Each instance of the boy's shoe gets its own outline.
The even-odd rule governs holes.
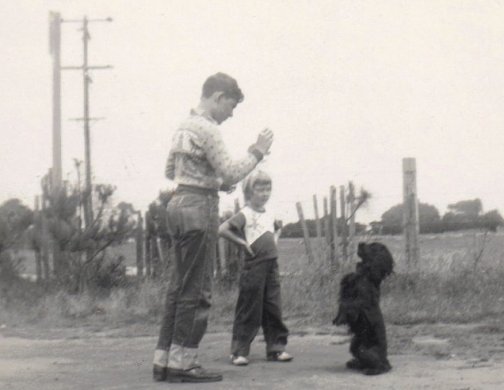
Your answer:
[[[173,383],[190,382],[194,383],[213,382],[222,381],[222,375],[217,373],[210,372],[206,370],[199,366],[186,370],[180,369],[168,368],[166,381]]]
[[[267,354],[267,360],[270,361],[285,362],[289,362],[293,360],[293,356],[288,353],[284,351],[282,352],[272,352]]]
[[[165,381],[167,377],[167,367],[162,367],[155,364],[153,366],[153,380],[156,381]]]
[[[245,366],[249,364],[249,360],[246,357],[242,356],[237,356],[231,355],[231,363],[236,366]]]

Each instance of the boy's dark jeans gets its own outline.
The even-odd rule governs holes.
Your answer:
[[[166,298],[165,308],[156,350],[169,351],[168,366],[173,368],[188,369],[198,365],[197,358],[197,349],[206,330],[209,310],[211,303],[212,278],[218,232],[218,197],[216,192],[188,188],[181,189],[180,185],[167,207],[168,221],[168,226],[175,248],[175,264]]]
[[[236,307],[231,351],[234,356],[248,356],[250,351],[250,345],[261,326],[265,337],[267,353],[284,351],[288,335],[288,330],[282,320],[280,286],[278,266],[276,258],[251,265],[245,264],[239,282],[239,295]]]

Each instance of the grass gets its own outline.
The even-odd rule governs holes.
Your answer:
[[[395,324],[408,324],[442,322],[466,323],[489,317],[504,317],[504,237],[501,233],[484,236],[477,233],[454,235],[420,236],[421,258],[419,265],[409,271],[404,259],[401,237],[380,237],[366,241],[378,241],[387,245],[395,258],[396,272],[383,283],[382,290],[382,309],[387,322]],[[132,281],[126,287],[114,289],[105,295],[89,293],[78,295],[71,295],[58,291],[47,292],[27,280],[20,280],[8,288],[0,286],[0,324],[12,325],[35,323],[39,326],[60,327],[86,324],[107,327],[118,327],[134,324],[140,324],[156,327],[162,312],[166,283],[149,281],[139,284]],[[337,297],[340,279],[345,272],[353,269],[356,259],[335,272],[329,267],[320,243],[315,246],[318,255],[313,263],[309,265],[302,239],[282,239],[279,244],[283,307],[284,316],[290,324],[313,326],[330,324],[337,309]],[[213,294],[213,305],[210,317],[210,329],[227,329],[231,326],[237,294],[236,287],[230,289],[216,283]],[[129,266],[134,263],[133,248],[126,247],[120,248]]]
[[[384,282],[382,287],[381,306],[387,322],[398,324],[413,324],[421,322],[455,322],[462,323],[474,321],[487,317],[504,317],[504,235],[500,234],[485,234],[478,232],[467,232],[462,234],[424,235],[420,236],[421,259],[415,267],[408,267],[404,257],[403,240],[401,236],[374,237],[363,241],[378,241],[384,243],[394,255],[396,272]],[[339,272],[331,273],[326,261],[319,257],[314,264],[308,265],[306,255],[302,254],[301,259],[294,262],[289,259],[282,259],[281,266],[287,275],[282,284],[285,310],[288,315],[299,316],[301,321],[310,322],[329,323],[337,309],[337,293],[340,280],[344,273],[353,270],[356,259],[343,267]],[[284,240],[280,248],[282,253],[299,253],[300,240]],[[321,247],[312,241],[313,248]]]

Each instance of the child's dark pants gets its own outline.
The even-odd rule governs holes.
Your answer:
[[[240,277],[239,285],[240,291],[236,307],[231,351],[234,356],[248,356],[251,344],[261,326],[265,337],[267,353],[280,352],[284,351],[287,342],[288,330],[282,321],[281,306],[280,284],[277,259],[272,259],[253,264],[245,264]]]

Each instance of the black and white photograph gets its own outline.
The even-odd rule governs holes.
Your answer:
[[[504,42],[504,0],[3,0],[0,4],[1,93],[0,98],[0,382],[1,390],[280,389],[398,389],[495,390],[504,388]]]

